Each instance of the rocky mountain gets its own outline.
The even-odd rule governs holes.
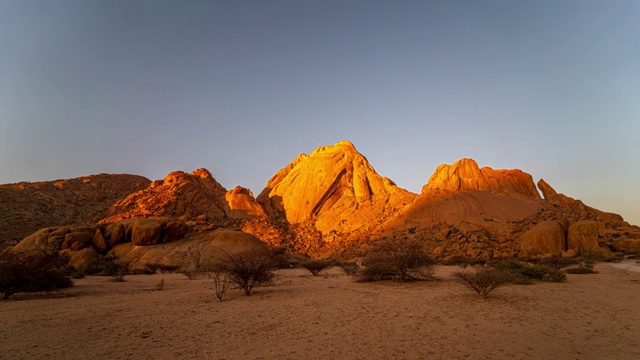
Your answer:
[[[0,249],[6,245],[13,244],[40,228],[76,224],[86,224],[95,223],[107,216],[110,206],[132,193],[147,187],[152,182],[143,176],[129,175],[119,175],[99,174],[71,179],[29,183],[25,182],[10,184],[0,185]]]
[[[163,217],[179,217],[187,221],[192,220],[205,221],[220,227],[229,219],[248,219],[264,217],[265,213],[261,206],[257,203],[250,190],[240,187],[228,191],[216,181],[208,170],[200,168],[190,173],[179,171],[170,172],[163,180],[154,181],[146,188],[131,194],[127,197],[115,203],[109,210],[109,215],[100,222],[112,222],[130,218]]]
[[[18,236],[15,230],[27,222],[30,226],[19,235],[24,236],[38,227],[94,223],[93,227],[49,228],[30,236],[28,244],[43,244],[68,251],[82,251],[98,255],[107,251],[138,254],[136,247],[149,246],[167,249],[165,241],[188,241],[171,247],[179,250],[185,264],[190,241],[201,241],[200,247],[205,246],[212,232],[226,229],[241,230],[271,245],[285,247],[291,252],[319,256],[340,256],[345,258],[363,255],[367,242],[390,237],[420,240],[435,257],[446,260],[459,256],[473,258],[557,255],[574,256],[587,251],[640,253],[640,227],[630,225],[619,215],[603,212],[557,192],[543,180],[535,184],[531,175],[519,170],[496,170],[480,166],[473,159],[462,159],[450,165],[439,165],[419,194],[414,194],[395,185],[390,179],[380,176],[362,154],[347,140],[332,145],[320,147],[308,155],[302,154],[274,175],[256,199],[248,188],[237,187],[228,191],[204,168],[190,172],[174,171],[161,180],[150,182],[144,178],[130,177],[141,181],[125,189],[118,181],[125,178],[107,178],[99,185],[100,176],[66,180],[59,184],[38,185],[45,188],[70,186],[75,190],[66,195],[51,195],[51,191],[11,193],[14,199],[2,194],[2,189],[28,185],[13,184],[0,187],[5,213],[23,214],[3,222],[2,236]],[[85,240],[73,244],[60,236],[63,231],[85,234],[63,236]],[[156,240],[138,240],[128,228],[146,234]],[[114,231],[126,244],[108,243]],[[153,250],[154,258],[161,258],[162,250]],[[183,237],[174,236],[178,228]]]
[[[332,231],[343,233],[359,230],[365,231],[380,224],[381,220],[393,215],[402,208],[413,201],[415,195],[395,185],[390,179],[380,176],[369,163],[365,157],[361,155],[349,141],[341,141],[332,146],[319,147],[309,155],[301,154],[291,163],[276,173],[267,183],[264,189],[257,199],[269,215],[274,217],[283,216],[291,225],[310,221],[323,235]]]

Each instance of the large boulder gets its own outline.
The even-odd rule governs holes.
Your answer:
[[[107,241],[109,247],[112,247],[121,243],[126,242],[126,233],[124,225],[121,222],[108,224],[105,228],[104,232],[104,236]]]
[[[137,219],[133,222],[131,240],[134,245],[154,245],[162,243],[164,239],[163,232],[163,222],[156,219],[150,219]]]
[[[88,266],[89,265],[98,258],[98,254],[94,248],[90,247],[86,247],[82,249],[77,251],[68,250],[64,251],[69,257],[69,264],[67,264],[77,270],[84,266]]]
[[[164,222],[165,242],[168,242],[182,239],[187,233],[189,229],[185,222],[177,219],[166,219]]]
[[[94,235],[92,243],[94,248],[99,252],[101,253],[105,253],[109,248],[109,246],[107,242],[100,229],[96,229],[96,231]]]
[[[597,221],[580,221],[569,226],[567,240],[567,249],[573,249],[579,255],[585,251],[606,253],[607,251],[599,246],[598,241],[599,225]]]
[[[132,243],[126,243],[115,246],[106,256],[112,256],[127,264],[131,270],[143,270],[148,264],[155,264],[179,266],[184,269],[192,268],[195,262],[205,263],[214,261],[226,252],[231,253],[243,251],[268,251],[266,244],[254,236],[245,232],[219,229],[211,232],[189,234],[184,240],[146,246],[136,246]]]
[[[543,221],[522,235],[520,239],[520,256],[527,256],[544,255],[548,254],[556,256],[561,255],[562,251],[567,248],[565,233],[563,227],[556,221]]]

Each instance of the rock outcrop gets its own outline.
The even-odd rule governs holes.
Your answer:
[[[237,187],[227,192],[225,198],[228,205],[227,215],[231,218],[238,219],[254,219],[267,217],[264,210],[254,197],[253,193],[249,189],[238,186]]]
[[[110,210],[110,215],[101,221],[106,222],[114,222],[128,218],[163,217],[183,217],[187,219],[195,219],[200,216],[205,218],[211,222],[219,225],[223,223],[226,217],[225,206],[225,196],[227,191],[214,179],[210,172],[204,169],[197,169],[190,174],[182,171],[175,171],[170,173],[161,181],[155,181],[147,188],[139,191],[114,204]]]
[[[186,220],[194,220],[205,221],[220,227],[229,219],[252,219],[265,217],[264,211],[254,198],[250,190],[240,187],[228,191],[216,181],[208,170],[201,168],[189,173],[178,171],[171,172],[161,181],[155,181],[147,188],[132,194],[112,206],[109,216],[102,220],[102,222],[112,222],[128,218],[161,217],[180,217]]]
[[[67,225],[88,224],[94,223],[106,216],[111,205],[133,193],[145,188],[152,182],[142,176],[130,175],[100,174],[70,179],[30,183],[21,183],[0,185],[0,249],[6,246],[13,245],[25,237],[42,228]]]
[[[115,246],[108,255],[119,259],[124,263],[128,264],[130,270],[143,270],[150,264],[170,265],[179,267],[186,270],[195,267],[197,263],[204,263],[210,261],[214,261],[225,253],[232,253],[242,251],[268,251],[266,244],[254,236],[240,231],[233,231],[222,229],[201,233],[192,233],[182,240],[159,245],[152,245],[140,247],[132,243],[126,243]]]
[[[604,255],[608,255],[608,251],[600,247],[598,242],[599,224],[597,221],[580,221],[573,224],[568,228],[567,241],[567,248],[575,251],[577,255],[579,255],[586,251],[599,252],[603,253]]]
[[[540,196],[536,188],[531,175],[517,169],[513,170],[497,170],[487,167],[480,169],[477,163],[473,159],[463,158],[449,166],[445,164],[438,166],[436,170],[429,180],[427,184],[423,186],[422,193],[431,193],[441,191],[453,191],[466,190],[489,191],[503,193],[508,195],[517,194],[523,195],[535,199],[540,199]]]
[[[289,223],[294,224],[311,221],[320,232],[327,233],[331,231],[348,232],[375,226],[412,201],[415,195],[395,185],[392,181],[377,174],[365,157],[360,154],[349,141],[341,141],[332,146],[319,147],[309,155],[302,154],[271,178],[257,200],[271,216],[284,216]]]
[[[564,228],[556,221],[543,221],[535,226],[520,237],[520,247],[521,251],[519,255],[523,257],[542,255],[560,256],[564,250],[567,250],[567,242]]]

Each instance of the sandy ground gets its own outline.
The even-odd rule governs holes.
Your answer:
[[[190,280],[179,274],[126,277],[127,282],[115,283],[102,276],[76,280],[76,286],[54,294],[18,294],[12,299],[0,303],[0,359],[640,359],[640,273],[599,264],[595,275],[570,275],[567,283],[539,283],[531,286],[515,285],[497,289],[485,301],[462,286],[447,280],[456,267],[439,267],[437,271],[440,281],[406,284],[392,283],[355,283],[337,267],[313,278],[306,270],[280,270],[275,285],[258,289],[248,298],[238,289],[230,290],[224,302],[215,302],[212,283],[209,279]],[[153,290],[161,278],[165,281],[164,291]]]

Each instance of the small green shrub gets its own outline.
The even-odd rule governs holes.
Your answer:
[[[569,274],[595,274],[599,273],[595,270],[594,271],[593,265],[591,265],[581,264],[576,267],[567,269],[564,271]]]
[[[565,258],[557,256],[552,257],[544,258],[539,260],[539,264],[547,266],[552,268],[556,270],[560,270],[562,269],[579,263],[578,259],[574,258]]]
[[[531,284],[533,280],[551,282],[561,282],[566,280],[566,275],[558,270],[548,266],[537,264],[533,265],[522,262],[515,259],[507,259],[493,262],[489,263],[493,269],[512,274],[512,281],[519,284]]]

